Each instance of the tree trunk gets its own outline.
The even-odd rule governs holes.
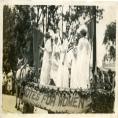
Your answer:
[[[93,72],[95,72],[96,64],[96,6],[93,6],[94,18],[94,31],[93,44]]]
[[[62,41],[63,39],[63,5],[62,7]]]

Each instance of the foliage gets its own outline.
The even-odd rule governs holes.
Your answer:
[[[31,25],[30,14],[30,6],[22,6],[16,5],[15,8],[16,12],[15,17],[15,36],[17,40],[17,53],[19,57],[22,57],[24,52],[23,52],[24,50],[22,49],[27,48],[26,45],[27,41],[30,41],[28,40],[32,41]]]
[[[58,24],[60,19],[59,18],[58,13],[57,15],[57,11],[59,7],[60,6],[56,6],[52,5],[53,6],[49,6],[48,9],[48,22],[49,28],[50,28],[55,32],[56,32],[56,28],[58,28]]]
[[[4,6],[4,11],[3,16],[4,20],[3,25],[4,29],[3,30],[3,47],[4,45],[3,54],[3,67],[7,73],[10,69],[15,70],[16,70],[17,67],[16,66],[18,58],[28,57],[29,63],[31,66],[33,63],[33,28],[39,28],[43,26],[43,33],[42,31],[43,34],[50,29],[52,29],[55,33],[59,26],[59,22],[62,18],[63,16],[63,20],[68,22],[70,23],[74,22],[79,21],[79,18],[83,16],[84,17],[92,17],[94,13],[93,7],[89,6],[72,6],[70,7],[71,11],[71,15],[69,11],[66,11],[66,15],[62,13],[64,12],[58,13],[59,8],[60,9],[62,10],[62,6],[57,5],[59,6],[49,5],[50,6],[44,5],[35,5],[31,6],[27,5],[17,5],[10,7],[8,6]],[[102,17],[102,15],[103,9],[98,9],[100,8],[96,7],[96,18],[100,20]],[[40,37],[39,46],[42,46],[44,41],[44,39]],[[46,19],[46,23],[45,24],[44,19]],[[44,30],[45,28],[46,30],[45,32]]]
[[[105,44],[106,44],[110,41],[112,41],[113,45],[116,41],[116,22],[112,22],[108,25],[107,26],[105,33],[105,36],[103,42]]]
[[[4,38],[3,43],[3,47],[4,45],[3,52],[3,69],[5,72],[9,72],[11,68],[12,69],[15,69],[16,67],[16,50],[14,50],[16,46],[15,43],[16,45],[14,34],[15,36],[14,27],[14,17],[15,11],[13,10],[12,12],[12,9],[7,6],[4,6],[3,15],[4,22],[3,23],[3,40]]]
[[[109,55],[107,55],[108,58],[110,58],[111,61],[111,59],[115,60],[116,56],[116,47],[115,49],[116,41],[116,22],[111,22],[109,25],[108,24],[106,29],[104,38],[103,43],[104,44],[107,46],[105,47],[109,47],[109,48],[108,52],[109,50]],[[111,41],[111,45],[110,43]],[[106,57],[106,54],[105,56]],[[106,59],[107,59],[107,58],[106,58]]]
[[[93,6],[69,6],[69,10],[65,13],[67,14],[63,14],[64,20],[65,21],[71,26],[71,25],[73,22],[77,22],[76,26],[77,25],[81,24],[80,23],[80,18],[83,18],[85,20],[87,18],[91,19],[92,18],[95,16],[96,16],[96,23],[98,23],[100,19],[101,20],[103,17],[103,12],[104,10],[99,8],[97,5],[97,7]]]
[[[78,20],[78,18],[83,17],[83,19],[87,19],[85,18],[87,17],[91,18],[96,14],[97,21],[102,19],[103,18],[102,13],[103,15],[103,9],[99,9],[99,7],[96,7],[96,10],[95,7],[96,6],[70,6],[69,8],[69,12],[68,10],[64,16],[64,20],[69,21],[69,19],[71,23],[72,22],[76,20]]]
[[[103,92],[101,93],[97,91],[94,91],[92,95],[92,108],[95,114],[96,113],[113,113],[114,112],[113,108],[114,110],[114,103],[115,99],[114,92],[109,92],[111,93],[105,92]]]

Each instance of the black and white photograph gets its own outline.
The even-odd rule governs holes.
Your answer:
[[[3,113],[32,114],[79,114],[83,113],[85,114],[108,113],[115,113],[114,107],[115,103],[115,99],[116,91],[115,93],[116,83],[116,37],[116,6],[94,5],[48,5],[42,5],[3,5],[3,47],[2,70],[2,109]]]

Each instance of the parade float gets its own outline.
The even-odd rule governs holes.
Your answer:
[[[36,107],[46,110],[50,113],[111,113],[109,112],[113,113],[114,104],[115,96],[114,89],[105,89],[104,87],[100,88],[101,87],[96,87],[97,85],[98,84],[94,82],[91,86],[90,89],[86,89],[86,90],[80,88],[76,89],[68,88],[61,88],[54,86],[50,85],[44,86],[34,82],[27,82],[27,83],[24,88],[23,95],[24,108],[23,112],[26,113],[33,113],[34,106],[35,107]],[[93,73],[93,80],[96,79],[96,72],[95,74],[96,66],[96,18],[95,16],[87,22],[88,29],[89,33],[89,38],[93,40],[90,41],[92,41],[93,61],[93,69],[92,67]],[[37,76],[38,70],[38,66],[37,66],[39,63],[38,56],[38,43],[37,43],[40,36],[40,34],[37,29],[34,29],[33,37],[33,41],[34,59],[34,64],[36,71],[36,78]]]

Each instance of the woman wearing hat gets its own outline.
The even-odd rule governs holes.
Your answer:
[[[78,45],[77,45],[75,57],[76,59],[75,58],[76,62],[76,67],[75,65],[73,69],[72,67],[71,74],[72,74],[71,79],[71,87],[74,88],[80,88],[85,89],[89,87],[89,70],[90,54],[90,45],[88,39],[86,38],[87,32],[87,28],[85,26],[83,27],[84,26],[80,27],[78,31],[77,30],[77,35],[80,37]]]
[[[43,59],[41,71],[40,78],[40,84],[44,85],[48,85],[49,83],[50,77],[51,63],[52,49],[52,40],[49,32],[47,33],[46,34],[46,39],[47,39],[45,43],[45,47],[43,48],[44,54],[43,55]]]

